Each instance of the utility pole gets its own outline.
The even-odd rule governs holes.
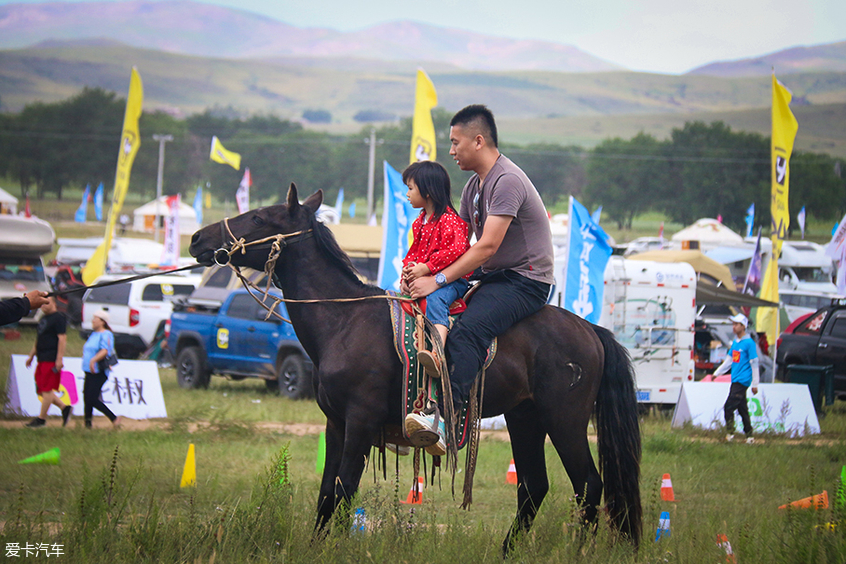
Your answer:
[[[159,243],[160,201],[162,195],[163,173],[165,154],[165,144],[173,140],[173,135],[167,135],[153,134],[153,139],[159,142],[159,155],[158,162],[157,185],[154,226],[154,240]]]
[[[374,211],[374,187],[375,165],[375,147],[384,143],[383,139],[376,140],[376,135],[375,128],[371,127],[369,139],[365,139],[364,142],[369,145],[368,179],[367,204],[367,222],[369,223]]]

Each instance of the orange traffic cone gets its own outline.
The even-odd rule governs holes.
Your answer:
[[[734,554],[731,546],[725,534],[717,534],[717,545],[722,548],[723,548],[726,554],[726,564],[736,564],[736,558]]]
[[[671,480],[669,473],[665,473],[662,478],[661,493],[661,500],[666,501],[674,502],[675,500],[673,488]]]
[[[408,495],[407,500],[400,503],[409,504],[422,504],[422,493],[424,485],[424,479],[422,476],[418,476],[416,483],[412,485]]]
[[[511,459],[507,472],[506,477],[506,483],[514,485],[518,484],[518,481],[514,459]]]
[[[829,500],[827,490],[825,490],[820,494],[798,500],[784,505],[779,506],[779,509],[785,509],[789,506],[795,508],[804,508],[825,509],[829,508]]]

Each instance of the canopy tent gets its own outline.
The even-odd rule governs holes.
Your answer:
[[[678,245],[683,245],[684,242],[693,241],[698,241],[700,249],[731,245],[736,245],[740,246],[744,245],[744,239],[739,235],[715,219],[707,218],[703,218],[698,220],[693,224],[683,229],[676,233],[671,237],[671,241]]]
[[[696,301],[697,305],[726,305],[738,307],[779,307],[778,303],[767,301],[744,293],[733,291],[721,286],[713,286],[706,284],[697,284],[696,293]]]
[[[136,231],[147,232],[155,232],[156,210],[156,199],[134,210],[133,214],[134,218],[132,230]],[[194,209],[183,201],[179,207],[179,226],[181,234],[192,234],[200,228]],[[163,196],[159,201],[159,216],[163,218],[168,216],[167,196]],[[160,227],[163,226],[163,220],[160,220]]]
[[[714,285],[720,283],[727,288],[733,290],[735,285],[728,267],[709,258],[700,251],[696,250],[658,250],[638,254],[627,257],[628,260],[642,260],[660,262],[686,262],[692,265],[697,274],[705,274]]]
[[[0,188],[0,213],[5,214],[9,214],[16,215],[17,211],[18,199],[10,194],[6,191]]]

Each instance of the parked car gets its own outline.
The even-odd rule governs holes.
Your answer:
[[[835,299],[827,306],[821,308],[803,320],[795,322],[779,336],[777,347],[777,361],[779,373],[783,376],[788,366],[792,364],[814,365],[821,366],[834,365],[834,389],[840,395],[846,395],[846,299]]]
[[[183,275],[167,275],[163,274],[131,282],[100,288],[88,289],[83,297],[82,325],[80,333],[83,338],[87,338],[92,329],[91,321],[94,313],[101,308],[109,312],[110,318],[110,326],[115,336],[115,346],[118,356],[122,358],[136,358],[152,344],[156,335],[170,317],[172,310],[172,303],[175,298],[191,294],[200,282],[201,277],[195,274]],[[125,278],[127,275],[104,275],[96,280],[94,284]]]
[[[295,400],[313,396],[312,381],[313,365],[298,340],[292,327],[274,316],[267,318],[267,313],[245,289],[230,292],[219,308],[193,303],[191,299],[178,302],[171,317],[167,344],[176,362],[178,384],[184,388],[200,388],[208,386],[211,374],[220,374],[236,379],[255,377],[264,379],[267,387]],[[276,308],[280,315],[287,317],[286,307],[281,302]],[[278,295],[278,291],[272,291],[271,295]]]

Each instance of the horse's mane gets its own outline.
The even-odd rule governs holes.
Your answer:
[[[373,285],[362,282],[357,271],[353,265],[348,255],[341,249],[336,240],[332,231],[324,224],[312,216],[311,221],[311,227],[316,241],[319,247],[329,259],[339,267],[343,277],[371,293],[384,293],[384,290]]]

